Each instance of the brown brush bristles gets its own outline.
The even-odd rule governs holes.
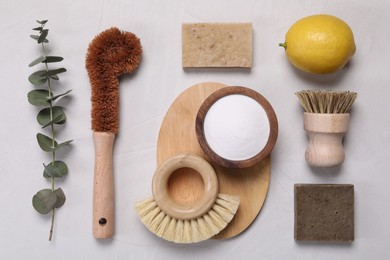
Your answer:
[[[130,73],[137,68],[141,60],[142,49],[139,38],[132,33],[122,31],[114,27],[102,32],[93,39],[88,48],[86,59],[86,67],[90,81],[92,93],[91,95],[92,107],[92,130],[98,132],[110,132],[116,134],[118,133],[119,125],[119,76],[125,73]]]
[[[305,111],[309,113],[322,113],[331,114],[344,113],[348,113],[357,96],[357,92],[343,91],[321,90],[304,90],[295,93],[300,101],[301,104]]]

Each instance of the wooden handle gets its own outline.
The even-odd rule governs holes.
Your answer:
[[[171,217],[182,220],[195,219],[207,213],[214,204],[218,194],[218,183],[217,176],[212,166],[205,159],[193,154],[185,153],[174,156],[167,160],[161,165],[157,169],[154,175],[152,184],[153,196],[160,209]],[[176,202],[172,197],[168,189],[168,181],[172,173],[181,168],[189,168],[194,170],[201,175],[204,183],[204,189],[201,198],[190,205],[184,205]]]
[[[306,161],[312,166],[319,167],[330,167],[337,166],[343,163],[345,155],[342,143],[343,138],[348,129],[349,118],[349,114],[327,114],[305,113],[304,118],[304,126],[309,138],[309,142],[305,154]]]
[[[114,187],[113,164],[112,159],[114,138],[115,140],[115,134],[106,132],[94,132],[93,137],[95,152],[94,184],[93,203],[93,234],[95,238],[108,238],[112,237],[114,233],[115,221],[114,222],[115,216],[114,212],[115,206],[114,197]]]

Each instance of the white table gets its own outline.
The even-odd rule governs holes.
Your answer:
[[[390,147],[390,82],[389,78],[390,2],[385,0],[306,1],[254,1],[205,1],[124,1],[46,1],[1,0],[0,5],[0,21],[2,25],[0,48],[2,64],[1,68],[0,137],[1,148],[0,165],[0,259],[335,259],[389,259],[390,216],[389,161]],[[168,108],[177,95],[190,86],[203,81],[213,81],[252,88],[263,94],[274,107],[279,121],[279,138],[272,156],[272,171],[270,188],[263,208],[251,227],[239,236],[225,241],[212,240],[192,245],[178,245],[161,240],[149,232],[138,219],[133,208],[134,202],[151,195],[151,180],[155,167],[156,144],[160,125]],[[123,78],[120,85],[121,114],[120,131],[116,141],[114,155],[116,192],[116,234],[112,240],[98,241],[93,238],[91,229],[93,169],[94,157],[90,126],[90,86],[85,67],[85,56],[88,45],[95,35],[112,26],[133,32],[141,38],[144,52],[142,64],[135,75]],[[65,57],[62,64],[69,71],[62,75],[59,89],[73,89],[71,98],[60,101],[66,108],[68,122],[59,135],[61,140],[74,139],[72,148],[59,153],[58,157],[67,162],[70,169],[69,176],[55,183],[63,189],[67,197],[66,204],[57,211],[53,241],[47,241],[50,222],[49,215],[41,216],[32,208],[31,197],[40,189],[50,187],[50,183],[42,177],[42,163],[49,161],[48,155],[41,151],[36,142],[35,135],[40,129],[35,120],[37,110],[26,101],[27,92],[34,89],[26,78],[35,70],[26,66],[39,55],[39,47],[29,37],[37,19],[48,19],[49,37],[52,54]],[[357,51],[350,64],[340,73],[323,77],[312,76],[296,71],[288,62],[278,43],[283,42],[286,31],[298,18],[317,13],[328,13],[344,19],[354,30]],[[351,111],[350,129],[345,139],[346,160],[339,170],[323,170],[309,168],[304,159],[307,138],[302,128],[303,112],[293,92],[310,88],[328,88],[357,91],[359,96]],[[294,183],[349,183],[355,185],[355,242],[348,244],[297,243],[293,238],[294,218],[293,187]],[[252,22],[254,33],[254,61],[252,70],[227,69],[215,70],[209,69],[184,71],[181,66],[181,25],[185,22]]]

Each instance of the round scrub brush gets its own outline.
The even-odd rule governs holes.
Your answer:
[[[349,123],[349,111],[357,96],[357,93],[348,91],[310,90],[297,92],[296,94],[299,99],[302,106],[305,110],[304,117],[304,127],[309,137],[309,142],[305,154],[305,158],[309,165],[317,167],[328,167],[337,166],[343,163],[345,156],[344,150],[342,144],[342,140],[348,129]]]
[[[233,218],[238,208],[240,199],[236,196],[222,194],[218,194],[218,182],[216,174],[211,165],[201,157],[190,154],[179,154],[167,160],[158,167],[153,177],[153,182],[152,186],[153,194],[153,198],[146,199],[136,204],[135,208],[143,224],[152,232],[158,236],[170,241],[178,243],[193,243],[202,241],[208,239],[222,231]],[[171,174],[182,168],[186,168],[193,169],[202,176],[204,186],[203,195],[196,201],[189,205],[183,205],[173,199],[169,191],[168,182]]]
[[[142,50],[140,41],[133,33],[121,31],[114,27],[102,32],[93,39],[88,48],[86,60],[86,65],[91,85],[92,95],[91,99],[92,103],[92,126],[95,151],[94,185],[93,204],[93,233],[96,238],[107,238],[112,236],[114,232],[114,185],[112,156],[114,140],[119,128],[119,76],[125,73],[130,73],[137,68],[141,59]]]

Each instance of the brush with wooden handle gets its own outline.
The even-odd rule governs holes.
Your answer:
[[[305,111],[304,116],[304,128],[308,135],[309,141],[305,154],[305,158],[309,165],[316,167],[332,167],[341,165],[345,158],[345,154],[342,142],[344,136],[348,129],[349,123],[349,111],[357,96],[357,92],[343,91],[321,90],[304,90],[295,93]]]
[[[113,163],[112,160],[114,140],[119,131],[119,76],[125,73],[130,73],[137,68],[141,59],[142,49],[139,38],[132,33],[122,31],[114,27],[102,32],[93,39],[88,48],[86,59],[86,67],[91,84],[92,118],[92,122],[93,138],[95,150],[94,184],[93,201],[93,234],[95,238],[109,238],[113,236],[115,224],[115,215]]]

